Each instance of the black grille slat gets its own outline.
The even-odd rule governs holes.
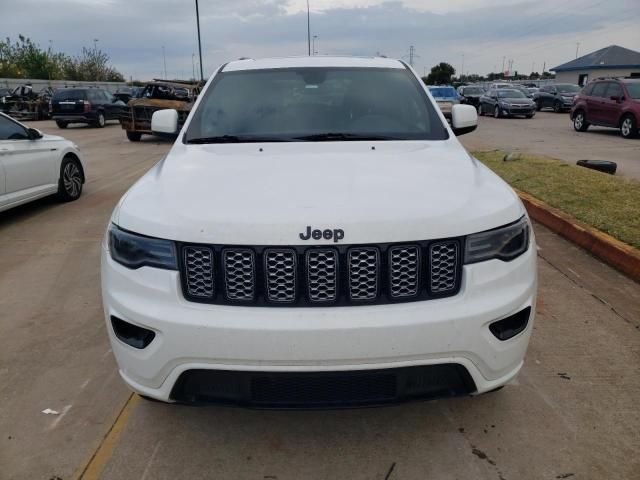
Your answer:
[[[440,294],[456,290],[458,283],[457,274],[458,270],[459,246],[458,242],[440,242],[431,245],[429,249],[430,255],[429,264],[430,262],[430,291],[435,294]]]
[[[249,306],[294,307],[319,307],[348,306],[410,302],[454,296],[460,289],[462,273],[462,238],[416,242],[410,244],[341,245],[321,246],[316,245],[283,247],[179,244],[181,277],[184,297],[192,302],[219,304],[240,304]]]
[[[255,295],[255,257],[254,252],[248,249],[228,249],[223,252],[226,295],[228,299],[240,301],[250,301],[254,299]]]
[[[416,246],[403,246],[401,247],[394,247],[390,249],[389,261],[390,265],[390,290],[391,296],[395,298],[410,297],[417,295],[419,284],[419,265],[420,261],[419,248]]]
[[[275,303],[291,303],[295,301],[296,295],[297,256],[295,250],[289,249],[269,249],[265,255],[265,268],[267,296],[268,300]]]
[[[213,251],[209,248],[203,247],[188,247],[184,249],[184,259],[187,281],[187,289],[190,296],[201,298],[208,298],[213,297],[214,291]]]

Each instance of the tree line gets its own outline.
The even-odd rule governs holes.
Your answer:
[[[125,81],[124,76],[111,65],[109,55],[95,47],[91,48],[83,47],[81,54],[73,57],[61,52],[54,52],[50,46],[46,51],[29,38],[19,34],[18,40],[13,43],[9,37],[4,40],[0,40],[0,78],[22,78],[79,81],[109,81],[120,82]]]
[[[455,77],[456,70],[453,66],[445,62],[442,62],[432,67],[428,76],[422,78],[427,85],[448,85],[455,81],[472,83],[486,81],[504,80],[506,78],[502,72],[498,73],[489,73],[486,77],[475,74],[467,75],[462,75]],[[550,73],[545,71],[541,75],[537,72],[532,72],[528,75],[519,75],[517,70],[514,75],[507,78],[514,80],[528,80],[549,79],[555,77]]]

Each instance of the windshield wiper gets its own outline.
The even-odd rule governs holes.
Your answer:
[[[188,139],[187,138],[186,143],[191,144],[210,144],[233,143],[250,143],[273,142],[288,142],[292,140],[282,138],[272,137],[244,136],[230,135],[223,135],[219,136],[204,137]]]
[[[308,141],[314,142],[327,141],[374,141],[397,140],[401,140],[398,138],[379,135],[370,135],[346,133],[328,132],[329,133],[313,134],[294,138],[297,140]]]

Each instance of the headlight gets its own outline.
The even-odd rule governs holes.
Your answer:
[[[117,226],[113,224],[109,227],[108,236],[109,251],[113,260],[130,269],[137,269],[144,266],[173,270],[177,270],[177,260],[175,244],[172,241],[142,236],[122,230]]]
[[[519,256],[527,251],[529,245],[530,229],[526,215],[519,220],[509,225],[492,230],[467,236],[465,248],[465,263],[468,264],[494,259],[499,259],[505,261],[509,261]]]

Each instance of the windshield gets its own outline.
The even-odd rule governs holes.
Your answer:
[[[483,94],[484,92],[484,90],[482,88],[478,87],[465,87],[463,90],[463,95],[479,94]]]
[[[630,96],[634,99],[640,99],[640,82],[633,82],[635,83],[628,82],[630,83],[625,83],[626,88]]]
[[[429,87],[429,90],[434,98],[457,98],[457,93],[453,87]]]
[[[316,67],[239,71],[218,74],[204,95],[186,132],[185,143],[217,143],[259,141],[312,141],[442,139],[448,138],[448,133],[417,79],[408,70],[373,68],[323,68]]]
[[[556,87],[558,92],[561,93],[569,93],[576,94],[580,92],[581,88],[580,86],[576,85],[557,85]]]
[[[500,90],[497,92],[499,98],[526,98],[526,94],[525,96],[521,91],[517,90],[508,90],[504,89],[506,90]]]

